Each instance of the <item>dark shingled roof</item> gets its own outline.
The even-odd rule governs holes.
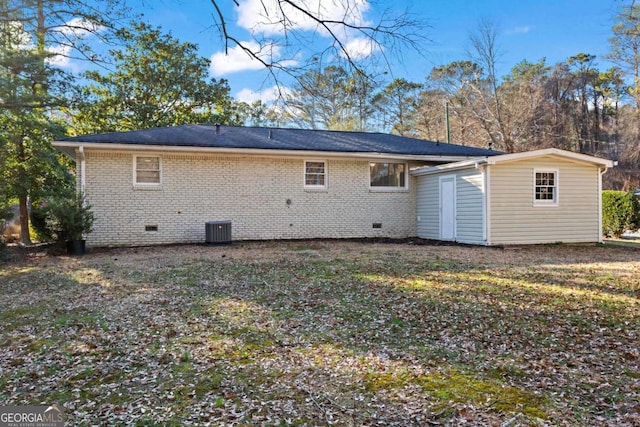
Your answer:
[[[62,138],[57,141],[64,142],[91,143],[103,143],[189,147],[228,148],[339,152],[350,153],[380,153],[406,155],[477,157],[503,154],[493,150],[423,140],[395,135],[379,133],[353,132],[275,128],[219,126],[219,133],[216,132],[216,125],[202,125],[198,124],[159,128],[125,132],[117,132]]]

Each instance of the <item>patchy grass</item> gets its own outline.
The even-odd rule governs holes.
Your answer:
[[[506,250],[467,247],[310,241],[245,243],[224,247],[193,246],[100,251],[82,258],[26,256],[0,270],[0,322],[0,400],[7,404],[62,403],[74,425],[299,425],[485,425],[640,426],[640,251],[623,247],[597,246],[545,246]]]

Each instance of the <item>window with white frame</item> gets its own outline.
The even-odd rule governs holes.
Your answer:
[[[311,161],[305,161],[304,184],[305,188],[309,188],[322,189],[327,188],[327,171],[326,162],[321,160],[315,160]]]
[[[380,163],[372,163],[370,165],[370,186],[374,188],[406,188],[406,165],[403,163],[392,163],[388,162]]]
[[[152,186],[161,184],[161,160],[159,156],[134,156],[134,184],[139,185],[147,185]]]
[[[534,205],[557,205],[558,201],[558,170],[534,170]]]

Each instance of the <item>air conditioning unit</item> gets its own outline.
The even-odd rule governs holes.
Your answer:
[[[232,240],[232,225],[231,221],[210,221],[205,223],[206,244],[230,244]]]

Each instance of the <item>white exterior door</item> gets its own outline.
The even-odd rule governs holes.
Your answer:
[[[455,176],[440,177],[440,238],[443,240],[455,240],[456,236],[456,193]]]

